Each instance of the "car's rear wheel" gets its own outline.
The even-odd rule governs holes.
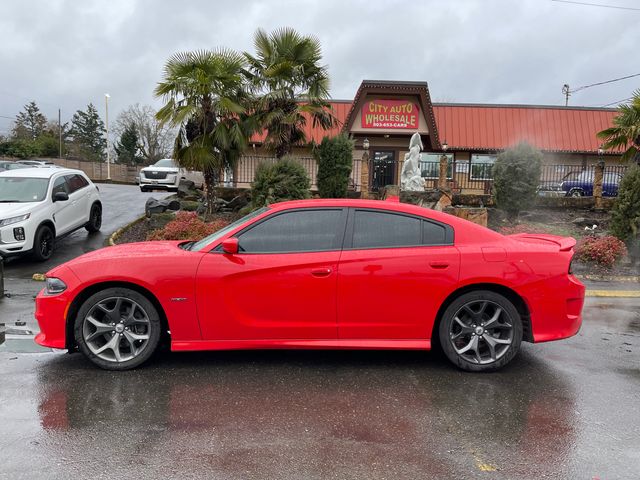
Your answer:
[[[34,237],[33,251],[33,257],[38,261],[45,261],[51,258],[54,250],[55,236],[52,229],[48,225],[43,225],[38,228]]]
[[[522,321],[519,313],[513,304],[505,297],[494,292],[482,290],[463,294],[451,303],[444,313],[439,326],[439,337],[442,348],[448,359],[457,366],[467,371],[480,372],[497,370],[511,361],[519,350],[522,339]]]
[[[99,367],[110,370],[125,370],[135,368],[149,359],[158,346],[161,335],[161,323],[159,313],[148,298],[136,291],[125,288],[107,288],[91,296],[82,304],[75,319],[74,334],[76,342],[81,352],[90,360]]]
[[[100,230],[102,221],[102,210],[99,204],[94,204],[91,209],[89,222],[85,226],[86,230],[90,232],[97,232]]]
[[[570,196],[573,197],[580,197],[584,196],[584,192],[580,189],[572,189],[570,192]]]

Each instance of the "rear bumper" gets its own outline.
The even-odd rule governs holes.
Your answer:
[[[550,279],[535,287],[527,295],[531,316],[531,324],[534,343],[563,339],[576,335],[580,330],[582,322],[582,312],[585,294],[585,287],[574,275],[563,275],[563,276]]]

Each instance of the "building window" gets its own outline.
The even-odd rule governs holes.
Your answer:
[[[471,180],[492,180],[492,170],[493,166],[498,156],[494,154],[471,154]]]
[[[421,156],[420,165],[422,178],[431,179],[438,179],[439,175],[440,161],[441,153],[432,153],[424,152],[420,154]],[[450,153],[451,154],[446,154],[448,166],[447,169],[447,178],[450,179],[452,178],[454,155]]]

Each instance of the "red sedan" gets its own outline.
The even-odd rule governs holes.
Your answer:
[[[46,286],[36,298],[36,317],[42,330],[35,338],[40,345],[80,351],[99,367],[116,370],[132,369],[149,359],[161,342],[168,341],[173,351],[282,348],[351,349],[428,349],[437,341],[453,364],[470,371],[491,371],[506,365],[517,353],[522,341],[541,342],[571,337],[579,331],[585,288],[570,272],[575,239],[548,235],[503,235],[462,219],[409,204],[362,200],[311,200],[279,203],[256,211],[199,242],[147,242],[107,248],[85,254],[48,272]]]

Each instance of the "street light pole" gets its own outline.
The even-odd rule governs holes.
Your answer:
[[[105,93],[105,104],[106,122],[106,126],[107,148],[107,180],[111,180],[110,169],[110,155],[109,132],[109,128],[108,105],[108,100],[110,97],[109,93]]]

